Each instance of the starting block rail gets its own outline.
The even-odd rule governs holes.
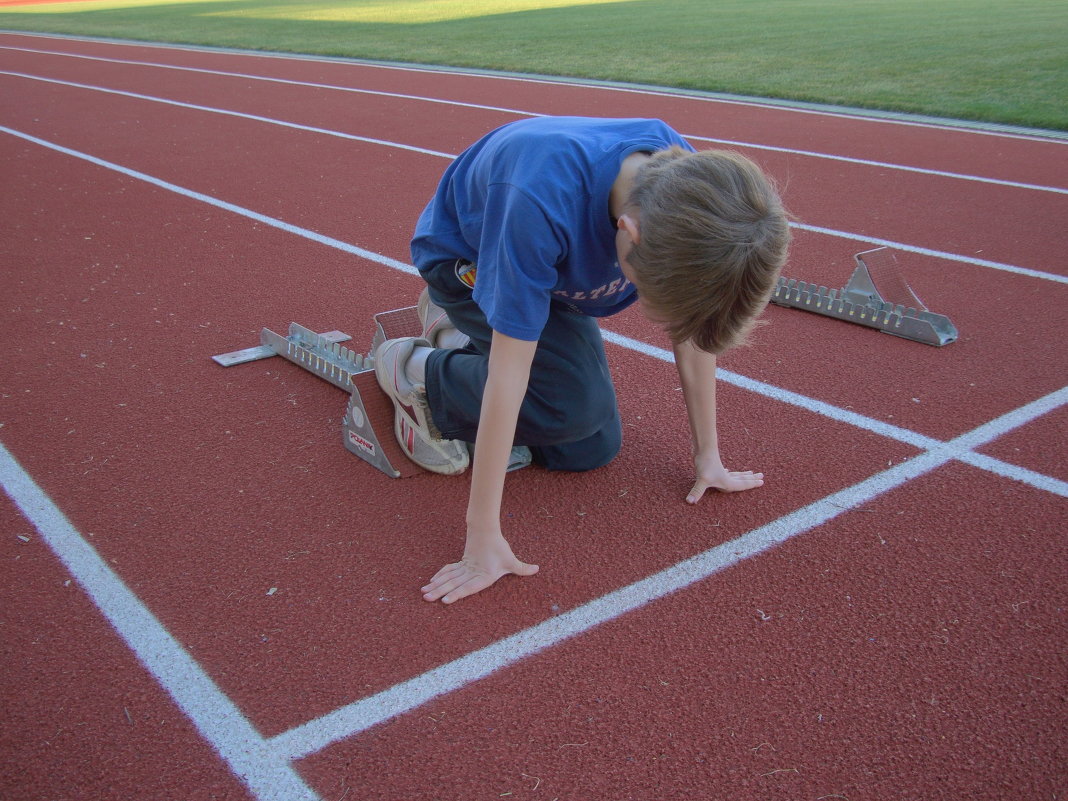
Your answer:
[[[212,359],[221,366],[228,367],[275,356],[277,353],[271,346],[262,345],[213,356]],[[340,331],[332,331],[316,335],[332,343],[348,341],[352,337]]]
[[[261,343],[274,353],[308,370],[341,389],[351,391],[353,374],[373,369],[373,360],[347,348],[293,322],[289,330],[289,336],[284,337],[266,328],[261,331]]]

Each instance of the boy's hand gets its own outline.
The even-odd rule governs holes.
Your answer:
[[[686,499],[689,504],[696,504],[709,488],[724,492],[734,492],[752,489],[763,485],[763,473],[728,471],[724,468],[718,454],[698,455],[695,459],[697,478]]]
[[[490,586],[503,576],[509,574],[524,576],[532,575],[538,571],[538,565],[528,564],[517,559],[503,536],[497,535],[484,544],[469,544],[462,561],[447,565],[440,569],[426,586],[422,587],[423,598],[428,601],[440,600],[447,604],[476,593]]]

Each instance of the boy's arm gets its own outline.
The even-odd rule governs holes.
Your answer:
[[[492,337],[487,381],[483,397],[474,455],[467,519],[467,538],[462,561],[442,567],[423,590],[425,600],[449,603],[483,590],[505,574],[532,575],[539,566],[523,563],[515,557],[502,533],[500,524],[501,506],[506,471],[515,433],[520,407],[525,396],[532,362],[537,343],[515,339],[494,331]]]
[[[682,386],[692,435],[696,480],[686,499],[688,503],[696,503],[709,488],[729,492],[751,489],[763,485],[763,474],[750,471],[740,472],[727,471],[723,466],[719,453],[716,414],[715,376],[716,366],[716,355],[699,350],[688,341],[672,347]]]

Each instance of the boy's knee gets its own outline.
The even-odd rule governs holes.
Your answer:
[[[572,398],[572,402],[554,409],[543,418],[542,436],[545,442],[571,443],[588,439],[618,420],[618,411],[614,393],[600,393],[580,398],[577,392]]]
[[[619,453],[622,442],[622,430],[621,421],[617,417],[592,435],[581,440],[557,445],[531,449],[536,462],[547,469],[560,471],[581,472],[597,469],[611,462]]]

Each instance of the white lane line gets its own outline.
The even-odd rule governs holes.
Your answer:
[[[130,92],[0,70],[0,74],[40,81],[121,96],[209,113],[231,116],[308,132],[410,151],[446,159],[453,159],[457,155],[392,142],[333,131],[230,110],[198,105]],[[1044,271],[927,248],[861,234],[799,223],[791,221],[790,228],[870,244],[885,246],[903,251],[1060,283],[1068,284],[1068,277]],[[41,144],[45,141],[3,126],[1,130]],[[73,155],[76,151],[62,150]]]
[[[881,246],[926,256],[951,260],[957,262],[1050,281],[1057,283],[1068,284],[1068,276],[1051,273],[1004,263],[957,254],[948,254],[941,251],[890,240],[800,223],[790,223],[791,227],[799,230]]]
[[[909,445],[919,449],[929,450],[941,447],[944,443],[940,440],[865,416],[858,413],[717,367],[716,374],[717,380],[774,400],[801,408],[805,410]],[[602,328],[601,333],[605,341],[667,363],[674,364],[674,354],[669,350]]]
[[[1033,132],[1029,129],[1008,125],[941,119],[910,114],[824,105],[797,101],[742,96],[708,91],[676,89],[589,79],[564,78],[485,70],[376,61],[345,57],[327,57],[304,54],[246,50],[206,46],[202,47],[165,43],[133,42],[95,37],[71,36],[5,30],[6,35],[78,42],[102,43],[111,46],[186,52],[201,55],[222,55],[267,60],[285,60],[397,72],[408,72],[588,89],[763,109],[936,130],[952,133],[995,137],[1045,143],[1068,144],[1058,131]],[[113,60],[70,52],[37,50],[23,47],[0,46],[0,48],[98,60]],[[147,64],[151,62],[115,60],[120,63]],[[169,63],[155,66],[178,68]]]
[[[921,442],[933,448],[902,464],[877,475],[680,564],[370,698],[361,700],[269,739],[266,754],[247,737],[260,737],[255,732],[238,731],[245,739],[236,754],[224,753],[225,758],[239,762],[247,781],[262,781],[258,769],[268,772],[260,798],[315,798],[306,787],[284,785],[291,778],[299,782],[287,762],[314,752],[339,739],[351,736],[438,696],[461,687],[507,665],[686,586],[823,523],[945,463],[969,455],[971,450],[1068,401],[1068,387],[954,440],[936,444],[925,437]],[[345,244],[145,175],[8,129],[2,130],[149,183],[332,246]],[[17,485],[30,479],[19,467],[12,479],[4,475],[5,490],[13,496],[27,493]],[[213,729],[203,735],[221,751],[234,745],[230,740],[217,741],[218,732]],[[409,266],[380,255],[372,261],[413,272]],[[359,255],[368,252],[348,245],[342,250]],[[225,714],[222,719],[233,726],[233,715]],[[812,400],[813,408],[823,408],[827,405]],[[207,723],[220,717],[216,708]],[[181,684],[176,684],[173,692],[185,692]],[[882,433],[884,424],[868,429]],[[224,696],[225,709],[234,709]],[[853,422],[853,414],[840,410]],[[204,692],[198,684],[191,692]],[[111,578],[105,586],[113,589]]]
[[[200,105],[132,92],[15,72],[0,70],[0,75],[4,75],[65,86],[162,104],[187,109],[243,119],[313,133],[414,152],[453,160],[456,155],[390,141],[340,132],[232,110]]]
[[[788,154],[867,166],[959,180],[969,181],[1058,194],[1068,194],[1068,188],[1064,188],[997,179],[926,168],[921,168],[884,162],[803,150],[702,136],[687,136],[688,139],[732,147],[736,147]]]
[[[335,742],[351,737],[422,705],[435,698],[460,689],[495,672],[704,579],[817,526],[943,464],[949,458],[932,452],[927,452],[845,490],[835,493],[755,530],[634,583],[378,693],[342,707],[273,737],[271,743],[279,759],[297,759],[317,752]]]
[[[188,198],[196,200],[284,231],[411,275],[419,274],[412,265],[318,233],[143,173],[0,125],[0,131],[139,180]],[[941,441],[811,398],[728,371],[721,370],[716,373],[726,382],[769,398],[794,405],[885,437],[897,440],[922,449],[943,448]],[[673,355],[665,350],[603,329],[602,334],[610,342],[664,361],[673,361]],[[1019,480],[1029,484],[1029,471],[1015,470],[1012,465],[1005,465],[1004,470],[1012,473]]]
[[[273,737],[271,743],[279,760],[302,758],[389,720],[446,693],[456,691],[499,670],[703,580],[724,569],[770,549],[819,526],[957,458],[965,453],[1068,402],[1067,386],[953,440],[745,534],[666,569],[388,689],[335,710]]]
[[[990,457],[984,454],[973,452],[966,452],[957,457],[961,461],[975,467],[1031,486],[1037,489],[1068,498],[1068,482]]]
[[[305,228],[300,227],[196,191],[185,188],[172,183],[100,158],[56,144],[10,128],[0,125],[0,131],[53,150],[94,164],[180,195],[239,215],[287,232],[400,271],[415,275],[417,271],[414,267],[398,260],[359,247]]]
[[[0,485],[90,597],[129,648],[194,724],[204,739],[213,746],[232,770],[261,801],[319,801],[318,796],[306,785],[290,764],[255,730],[232,701],[215,684],[194,659],[122,581],[4,447],[0,443]]]
[[[168,70],[242,79],[284,85],[406,100],[526,116],[537,117],[546,115],[504,107],[451,100],[440,98],[368,89],[332,84],[327,84],[246,73],[185,66],[166,63],[116,59],[63,52],[4,46],[0,45],[0,50],[11,50],[46,55],[52,55],[101,62],[162,69]]]
[[[150,62],[116,59],[52,51],[0,46],[0,48],[32,53],[187,72],[343,92],[497,112],[520,116],[539,117],[547,115],[519,109],[449,100],[433,97],[309,82],[251,74]],[[945,178],[1059,194],[1068,194],[1068,188],[1048,186],[891,163],[741,141],[686,134],[686,139],[743,148],[790,154],[810,158],[836,161]],[[7,74],[61,83],[65,81],[9,71]],[[143,96],[147,99],[162,99]],[[84,86],[90,89],[100,87]]]

